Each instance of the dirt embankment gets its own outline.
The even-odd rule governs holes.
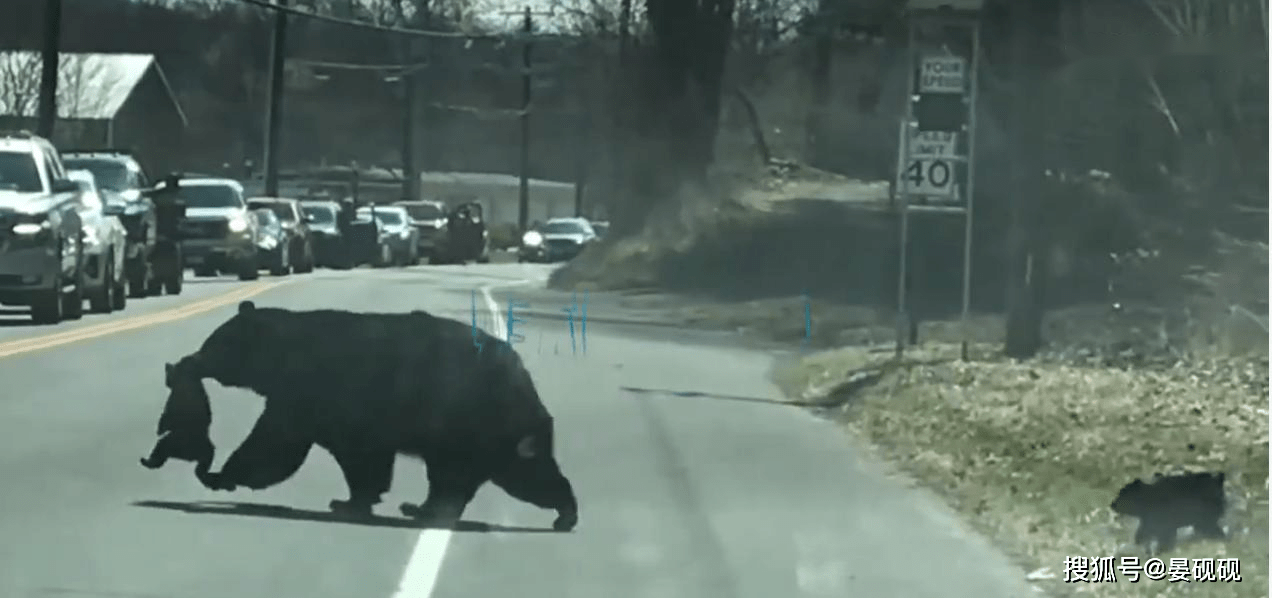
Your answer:
[[[884,211],[886,186],[833,181],[756,186],[731,202],[689,201],[675,211],[658,214],[643,234],[600,245],[553,274],[551,287],[600,290],[651,288],[682,295],[675,301],[644,299],[636,293],[623,300],[627,309],[647,309],[686,325],[742,331],[791,344],[811,332],[808,344],[824,350],[780,366],[774,376],[792,399],[806,402],[872,443],[886,459],[935,490],[1020,561],[1038,585],[1053,594],[1136,596],[1266,597],[1268,550],[1268,460],[1267,245],[1219,239],[1208,252],[1144,251],[1117,259],[1118,274],[1068,264],[1069,278],[1053,281],[1043,354],[1029,363],[1015,363],[998,355],[1003,335],[1001,245],[979,241],[974,259],[972,361],[958,360],[961,250],[961,227],[934,218],[917,224],[919,274],[914,291],[922,344],[899,362],[891,357],[896,286],[896,220]],[[1178,470],[1218,470],[1227,473],[1229,541],[1187,542],[1163,558],[1239,558],[1241,583],[1175,583],[1157,581],[1063,584],[1065,557],[1140,556],[1130,542],[1134,522],[1114,516],[1108,506],[1120,487],[1137,477]]]

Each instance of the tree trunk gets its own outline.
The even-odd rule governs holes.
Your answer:
[[[1008,261],[1010,272],[1008,279],[1005,354],[1018,360],[1034,357],[1043,344],[1042,323],[1045,310],[1044,284],[1046,277],[1040,234],[1038,206],[1043,192],[1042,174],[1047,161],[1046,102],[1041,86],[1048,69],[1057,65],[1053,60],[1060,0],[1037,0],[1030,2],[1019,2],[1013,6],[1012,43],[1014,47],[1014,127],[1016,135],[1012,174],[1015,187],[1011,204],[1011,222],[1008,237]]]
[[[646,0],[647,13],[656,38],[660,86],[657,102],[666,116],[661,137],[668,150],[666,188],[673,189],[684,182],[705,180],[707,170],[714,158],[714,145],[720,112],[723,71],[732,33],[735,0]]]
[[[822,152],[824,148],[821,141],[826,129],[826,111],[829,103],[832,60],[832,35],[827,26],[820,26],[816,32],[812,50],[812,62],[810,76],[810,104],[805,126],[805,160],[814,167],[822,167]]]

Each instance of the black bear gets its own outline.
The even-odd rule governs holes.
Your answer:
[[[480,487],[489,480],[515,498],[558,512],[553,528],[568,532],[578,523],[578,506],[573,490],[554,457],[554,423],[519,355],[507,343],[464,323],[418,311],[404,314],[355,313],[337,310],[293,311],[242,303],[236,314],[212,332],[195,355],[198,375],[226,386],[250,389],[266,398],[264,411],[243,443],[218,471],[200,478],[208,488],[231,490],[240,485],[259,490],[286,480],[298,470],[315,443],[332,454],[346,479],[350,499],[330,501],[333,511],[367,515],[389,489],[395,457],[399,453],[424,460],[429,482],[428,494],[422,505],[402,504],[404,515],[446,525],[455,523]]]
[[[159,420],[157,430],[159,437],[149,455],[140,459],[143,466],[152,469],[160,468],[170,459],[196,462],[196,474],[203,478],[209,471],[215,455],[215,448],[209,437],[211,414],[209,399],[201,379],[191,369],[195,362],[187,357],[176,364],[165,364],[165,384],[170,391]]]
[[[1191,526],[1197,536],[1222,540],[1225,535],[1219,522],[1225,511],[1224,481],[1226,474],[1202,472],[1170,475],[1156,474],[1152,482],[1146,483],[1137,479],[1122,488],[1110,507],[1116,513],[1138,517],[1140,521],[1134,537],[1135,543],[1148,547],[1155,539],[1158,553],[1170,550],[1175,546],[1178,528]]]

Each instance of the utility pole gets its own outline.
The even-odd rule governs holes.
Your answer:
[[[528,4],[524,9],[523,32],[526,36],[522,46],[522,101],[520,117],[521,138],[520,143],[519,202],[518,217],[518,231],[525,232],[528,225],[530,139],[530,124],[529,115],[532,98],[532,43],[529,37],[533,32],[533,20],[531,8]]]
[[[275,11],[270,54],[270,82],[267,111],[266,135],[264,155],[265,169],[265,195],[273,197],[278,195],[278,184],[284,73],[287,16],[283,10]],[[277,6],[287,7],[287,0],[274,0]]]
[[[37,134],[47,139],[52,137],[57,116],[57,104],[56,97],[58,82],[58,72],[60,57],[60,43],[62,0],[46,0],[45,25],[42,53],[42,67],[39,94]]]
[[[407,65],[401,75],[404,102],[403,111],[403,135],[401,152],[403,179],[403,200],[419,200],[419,176],[416,157],[416,137],[417,131],[416,104],[417,84],[416,69],[413,64],[415,57],[415,43],[413,38],[405,38],[402,64]],[[431,28],[431,9],[430,2],[426,1],[420,4],[419,8],[423,13],[420,20],[425,30]]]
[[[1045,110],[1038,105],[1047,100],[1035,91],[1046,70],[1057,65],[1059,56],[1050,45],[1056,42],[1061,0],[1029,1],[1012,5],[1013,78],[1014,82],[1013,117],[1016,136],[1013,168],[1013,199],[1010,206],[1011,218],[1008,236],[1009,266],[1005,354],[1016,359],[1026,359],[1034,356],[1042,346],[1042,322],[1045,309],[1043,291],[1046,273],[1039,255],[1039,195],[1043,190],[1041,177],[1045,156]]]
[[[588,173],[588,154],[590,143],[590,137],[585,126],[584,134],[580,136],[580,142],[576,148],[575,165],[574,208],[574,217],[583,217],[585,191]]]

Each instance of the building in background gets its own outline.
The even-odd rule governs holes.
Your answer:
[[[188,120],[155,56],[147,54],[99,53],[62,53],[60,57],[57,101],[58,117],[52,141],[60,148],[95,148],[116,147],[132,149],[145,159],[148,167],[157,172],[170,171],[181,152]],[[36,126],[42,62],[40,53],[33,51],[0,51],[0,128],[34,130]]]

